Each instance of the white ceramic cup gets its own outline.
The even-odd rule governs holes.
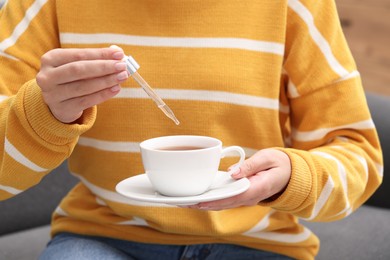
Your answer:
[[[245,152],[240,146],[230,146],[222,149],[222,142],[216,138],[204,136],[178,135],[176,136],[163,136],[143,141],[140,145],[143,165],[146,173],[156,191],[165,196],[193,196],[201,194],[207,191],[210,187],[219,169],[220,161],[228,152],[236,151],[240,157],[237,168],[245,161]]]

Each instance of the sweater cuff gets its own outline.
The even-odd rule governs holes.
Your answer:
[[[59,121],[54,117],[43,99],[40,87],[37,84],[35,80],[32,80],[23,86],[20,92],[22,93],[24,110],[25,116],[28,123],[35,133],[44,140],[52,144],[59,145],[64,145],[74,141],[83,133],[91,128],[96,118],[96,106],[85,110],[81,118],[77,122],[77,124],[66,124]]]
[[[302,156],[296,153],[294,149],[278,149],[284,152],[289,156],[291,163],[291,167],[292,171],[291,175],[290,180],[285,190],[279,197],[274,200],[265,202],[260,202],[259,205],[269,207],[282,211],[286,211],[293,212],[299,209],[309,197],[312,190],[313,185],[312,181],[311,171],[309,166]]]

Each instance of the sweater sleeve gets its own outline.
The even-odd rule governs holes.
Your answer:
[[[290,157],[292,164],[292,175],[286,191],[274,201],[261,204],[284,211],[288,211],[309,221],[332,221],[348,216],[369,198],[381,183],[383,175],[383,160],[380,145],[375,127],[370,115],[360,77],[341,28],[334,0],[315,1],[309,0],[289,0],[284,69],[291,113],[290,119],[291,139],[291,147],[283,149]]]
[[[0,68],[0,137],[2,141],[0,148],[0,201],[16,195],[36,184],[48,173],[63,162],[71,153],[80,135],[91,127],[95,118],[96,108],[89,109],[78,124],[63,124],[54,118],[43,100],[40,89],[36,82],[35,77],[40,66],[40,57],[48,50],[59,47],[54,1],[9,1],[0,12]]]

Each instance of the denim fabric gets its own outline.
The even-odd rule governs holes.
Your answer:
[[[41,260],[84,260],[88,259],[99,260],[157,260],[199,260],[203,259],[212,260],[236,260],[259,259],[270,259],[274,260],[291,259],[289,257],[277,254],[234,245],[224,244],[205,244],[181,246],[182,245],[166,245],[139,243],[100,237],[83,236],[69,233],[61,233],[56,236],[49,242],[47,247],[39,258]]]

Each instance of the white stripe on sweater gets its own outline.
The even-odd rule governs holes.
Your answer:
[[[355,71],[350,73],[340,64],[334,55],[330,46],[326,39],[323,36],[314,23],[314,19],[312,15],[308,9],[298,0],[289,0],[288,3],[289,7],[301,17],[301,18],[306,24],[308,26],[309,32],[313,40],[317,45],[325,57],[325,58],[332,69],[334,71],[340,76],[340,80],[346,79],[360,75]]]
[[[10,37],[7,38],[3,40],[0,44],[0,51],[3,55],[2,56],[6,55],[4,52],[7,48],[15,44],[16,42],[20,37],[26,30],[30,24],[31,22],[39,12],[43,6],[47,3],[48,0],[36,0],[28,9],[25,14],[23,18],[15,28]]]
[[[276,241],[280,242],[289,243],[295,243],[299,242],[304,241],[309,238],[312,233],[309,229],[305,228],[304,228],[303,232],[296,234],[286,234],[274,232],[268,232],[264,231],[269,225],[269,220],[272,214],[275,213],[275,210],[271,210],[268,214],[261,219],[255,226],[243,234],[245,236],[263,239],[266,240]]]
[[[8,186],[0,185],[0,190],[2,190],[14,195],[16,195],[24,191],[22,190],[16,189],[12,187]]]
[[[337,166],[337,172],[343,189],[342,194],[343,192],[345,202],[345,206],[343,210],[342,210],[334,216],[339,215],[347,211],[351,211],[351,205],[349,201],[348,194],[347,174],[346,170],[343,164],[335,157],[334,156],[324,152],[318,151],[313,151],[312,154],[315,154],[324,158],[335,162]]]
[[[2,50],[0,48],[0,56],[1,56],[14,60],[19,60],[13,56],[6,53]]]
[[[278,99],[274,99],[242,94],[219,91],[195,90],[164,89],[154,89],[157,94],[163,99],[180,100],[204,101],[211,102],[220,102],[228,104],[238,105],[243,106],[250,106],[260,108],[270,109],[275,110],[280,110],[281,112],[288,113],[289,109],[288,107],[281,104]],[[114,97],[116,98],[149,98],[145,92],[140,88],[122,88],[119,94]]]
[[[144,226],[148,226],[147,222],[143,219],[137,217],[133,217],[133,219],[120,222],[118,222],[115,224],[122,225],[131,225]],[[98,205],[106,207],[108,206],[100,197],[96,197],[96,201]]]
[[[303,231],[299,233],[295,234],[291,234],[272,232],[262,232],[252,233],[248,234],[248,233],[244,234],[244,236],[252,237],[265,240],[274,241],[285,243],[297,243],[302,242],[308,239],[312,234],[310,230],[305,227],[303,227]]]
[[[271,209],[269,213],[265,216],[253,227],[249,230],[242,234],[244,235],[248,235],[250,236],[252,234],[263,231],[269,226],[269,222],[270,216],[276,211],[273,209]]]
[[[121,152],[134,153],[138,153],[140,152],[139,143],[137,142],[130,142],[108,141],[103,141],[98,139],[86,137],[80,137],[78,143],[78,145],[87,147],[91,147],[100,150],[111,152]],[[249,157],[258,151],[255,149],[247,148],[243,147],[244,151],[245,151],[246,157]],[[237,154],[234,152],[230,152],[232,153],[227,153],[225,157],[237,157]]]
[[[116,223],[116,224],[121,225],[131,225],[144,226],[148,226],[147,222],[141,218],[135,217],[131,220],[129,220]],[[69,214],[63,210],[60,206],[58,206],[55,211],[56,214],[60,216],[64,216],[69,217]],[[96,200],[99,205],[103,206],[107,206],[107,205],[104,201],[97,197],[96,196]]]
[[[1,102],[7,99],[8,97],[9,96],[1,95],[0,96],[0,102]]]
[[[284,45],[280,43],[255,40],[240,38],[204,38],[182,37],[164,37],[144,36],[140,36],[117,34],[111,34],[107,33],[97,34],[65,33],[60,33],[60,40],[62,44],[118,44],[138,46],[157,47],[168,47],[191,48],[214,48],[237,49],[276,54],[282,56],[284,53]]]
[[[369,172],[367,160],[362,156],[356,153],[351,151],[345,147],[337,145],[333,146],[330,147],[334,148],[339,149],[344,151],[350,154],[356,158],[361,164],[364,170],[365,176],[364,182],[365,181],[369,180],[368,179]]]
[[[296,129],[292,129],[292,138],[297,141],[306,142],[311,141],[318,140],[324,137],[329,133],[336,130],[343,129],[350,129],[363,130],[374,129],[375,127],[374,123],[373,123],[372,119],[368,119],[370,120],[361,121],[349,124],[337,126],[338,127],[323,128],[311,131],[297,131]]]
[[[300,96],[298,91],[294,83],[290,80],[288,82],[288,93],[290,98],[296,98]]]
[[[138,153],[140,152],[139,143],[135,142],[129,142],[109,141],[105,141],[97,139],[85,137],[80,137],[78,141],[78,145],[95,148],[96,149],[105,151],[116,152]]]
[[[83,184],[95,195],[105,200],[124,204],[128,205],[139,206],[143,206],[148,207],[152,206],[163,207],[177,207],[171,205],[159,203],[152,203],[142,202],[130,199],[123,196],[116,192],[105,189],[93,184],[90,182],[85,178],[73,172],[72,171],[72,175],[73,175],[82,181]]]
[[[380,164],[376,163],[376,166],[379,176],[383,178],[384,170],[384,166]]]
[[[55,212],[57,215],[64,216],[69,216],[69,214],[63,210],[59,205],[55,210]]]
[[[129,225],[144,226],[148,226],[148,223],[143,219],[138,217],[134,217],[132,218],[134,219],[121,222],[119,222],[116,224],[123,225]]]
[[[31,161],[19,151],[18,152],[17,148],[12,145],[6,137],[5,140],[5,150],[8,155],[16,161],[25,166],[33,171],[38,172],[44,172],[49,170],[44,168],[43,168]]]
[[[315,219],[318,215],[320,211],[324,206],[329,198],[334,188],[334,182],[331,176],[329,175],[326,183],[322,190],[320,195],[318,199],[315,204],[315,206],[312,212],[310,217],[306,218],[301,218],[308,221]]]

